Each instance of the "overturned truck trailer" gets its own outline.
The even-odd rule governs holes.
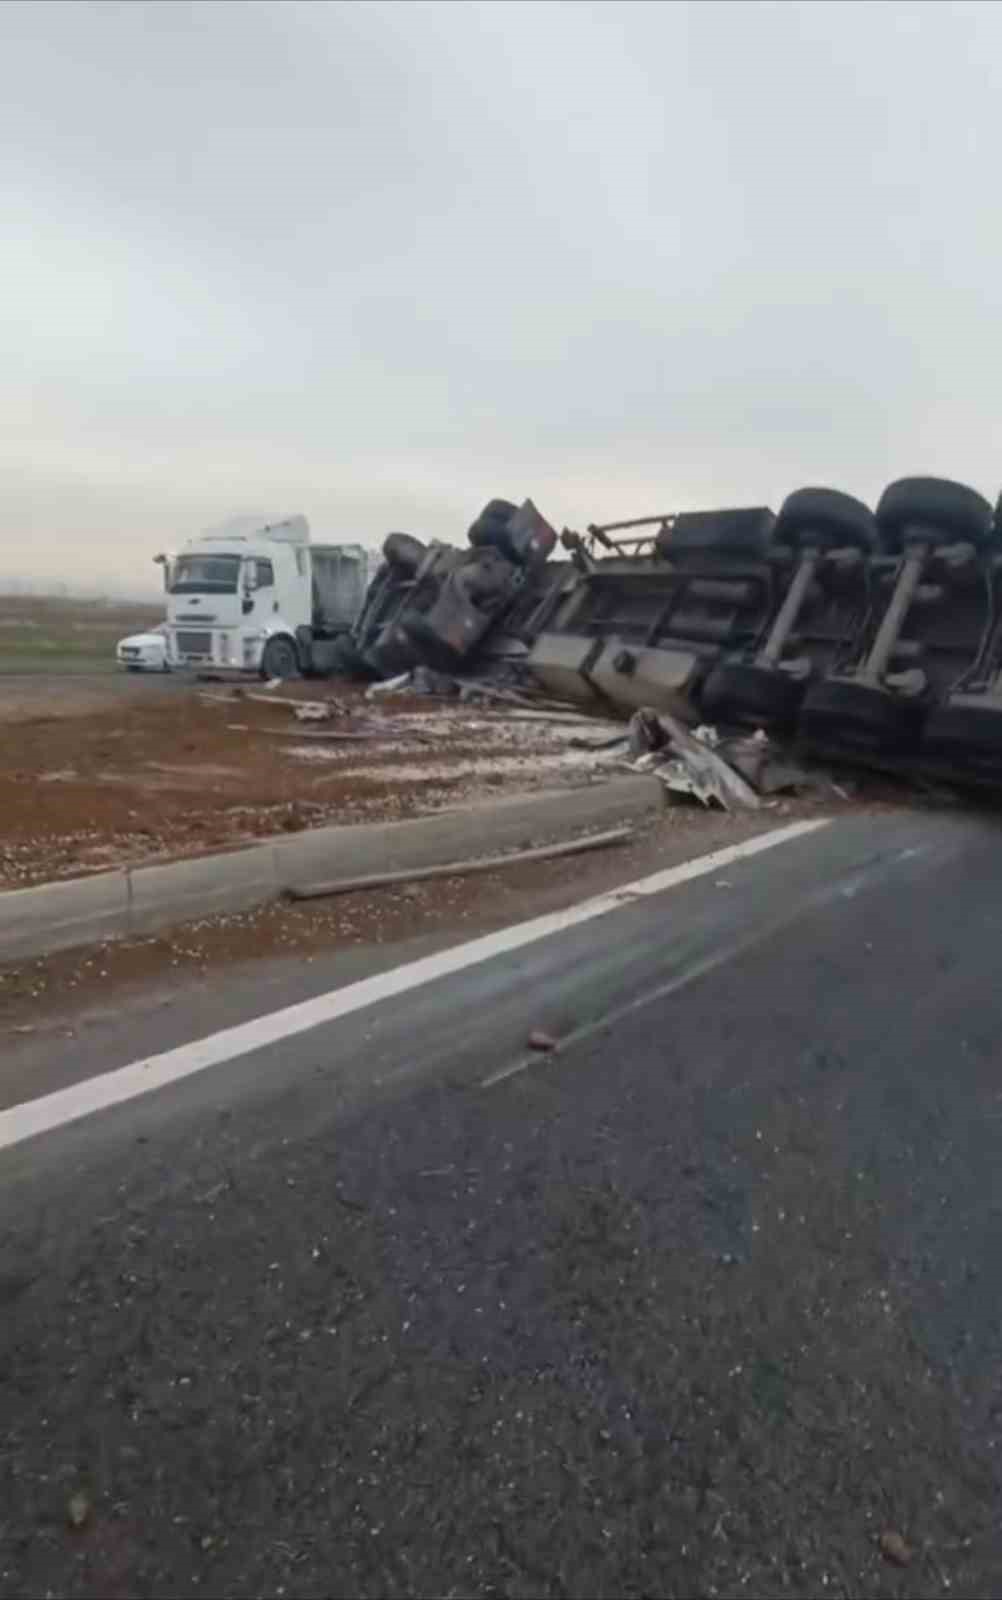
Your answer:
[[[666,515],[589,528],[586,537],[565,533],[574,575],[552,585],[527,658],[534,677],[549,691],[582,703],[630,710],[645,704],[683,717],[781,733],[827,756],[1002,785],[1002,540],[998,512],[976,491],[950,480],[907,477],[888,486],[874,512],[851,496],[830,489],[806,488],[789,495],[777,515],[763,507]]]

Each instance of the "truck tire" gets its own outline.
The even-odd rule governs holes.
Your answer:
[[[768,558],[774,533],[776,517],[766,506],[679,514],[670,526],[664,526],[656,535],[655,546],[662,559],[672,561],[679,556],[700,557],[704,554],[742,563],[763,561]]]
[[[944,763],[952,769],[950,773],[965,772],[992,781],[996,786],[1002,778],[1002,711],[986,696],[984,706],[968,706],[954,705],[948,700],[933,711],[925,727],[923,738],[923,753],[934,761]]]
[[[290,679],[299,675],[299,663],[297,651],[292,639],[287,636],[278,636],[267,641],[262,659],[261,675],[264,680],[279,679]]]
[[[814,546],[823,549],[854,547],[864,550],[872,550],[877,542],[877,529],[874,515],[864,503],[847,494],[824,488],[807,487],[793,492],[785,499],[777,517],[774,538],[779,542],[795,546]]]
[[[776,668],[769,668],[754,662],[725,660],[713,667],[701,689],[700,704],[705,713],[724,722],[733,721],[742,726],[789,731],[793,729],[807,684]]]
[[[388,535],[383,544],[383,554],[386,560],[398,573],[411,576],[416,574],[426,553],[426,547],[422,541],[411,535],[400,532],[393,532]]]
[[[801,712],[799,730],[808,745],[818,748],[834,748],[878,756],[897,756],[910,750],[916,743],[929,708],[928,702],[922,699],[908,700],[849,678],[829,677],[808,690]]]
[[[373,671],[351,636],[346,634],[333,641],[329,659],[328,674],[333,677],[351,679],[372,680]]]
[[[993,508],[978,492],[960,483],[945,479],[914,477],[897,480],[886,488],[877,506],[876,521],[883,544],[892,554],[900,551],[907,529],[911,526],[930,528],[942,535],[943,542],[958,541],[981,547],[991,540],[994,529]]]
[[[515,515],[518,509],[515,503],[499,498],[487,502],[475,522],[484,525],[506,523]]]
[[[468,530],[468,541],[473,548],[495,548],[510,559],[518,559],[513,555],[507,527],[519,508],[512,503],[501,499],[495,499],[488,502]]]

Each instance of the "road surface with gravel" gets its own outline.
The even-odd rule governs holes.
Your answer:
[[[409,989],[296,1032],[281,1024],[201,1073],[0,1152],[0,1596],[254,1597],[919,1596],[1002,1593],[998,1463],[1000,1282],[998,1140],[1002,1125],[999,828],[978,818],[845,816],[816,832]],[[37,1095],[230,1024],[222,978],[217,1004],[138,1018],[82,1069],[78,1041],[53,1041]],[[533,1029],[559,1040],[556,1052],[525,1049]],[[329,985],[360,978],[330,968]]]

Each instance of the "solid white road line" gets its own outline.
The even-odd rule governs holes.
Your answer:
[[[0,1112],[0,1149],[168,1085],[180,1079],[319,1026],[425,984],[623,908],[625,900],[652,896],[826,827],[827,818],[794,823],[665,870],[562,910],[501,930],[226,1029]]]

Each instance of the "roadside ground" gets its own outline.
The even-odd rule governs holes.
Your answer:
[[[34,689],[36,712],[17,717],[0,747],[0,889],[11,889],[117,867],[201,855],[271,835],[332,823],[396,820],[510,792],[592,783],[619,770],[618,753],[580,750],[575,743],[601,736],[603,724],[535,720],[533,714],[411,698],[367,703],[363,687],[344,683],[295,683],[266,696],[258,683],[235,687],[129,676],[125,690],[99,710],[82,703],[77,715],[50,713],[63,692],[52,679],[49,698]],[[346,714],[319,726],[297,722],[287,702],[335,698]],[[5,720],[4,681],[0,678],[0,727]]]
[[[163,604],[97,601],[50,596],[0,595],[0,680],[8,674],[23,675],[84,673],[108,675],[112,680],[116,671],[115,645],[124,635],[144,631],[163,618]],[[7,687],[0,682],[0,706],[7,701]]]
[[[684,804],[671,808],[626,845],[581,856],[513,865],[472,878],[445,878],[303,902],[280,901],[246,912],[189,922],[155,937],[96,944],[0,968],[0,1039],[12,1046],[17,1039],[85,1028],[155,995],[165,1003],[182,991],[193,1003],[222,971],[235,972],[268,962],[310,963],[336,978],[338,957],[359,950],[394,952],[421,938],[435,945],[472,937],[564,907],[627,882],[801,818],[832,815],[845,805],[835,797],[813,797],[750,814],[729,815]]]
[[[116,692],[95,710],[88,699],[96,678],[34,679],[34,711],[26,717],[18,709],[22,680],[0,679],[0,729],[6,721],[10,736],[0,739],[0,890],[131,864],[203,854],[270,835],[328,823],[402,818],[504,793],[601,781],[619,770],[619,753],[574,748],[580,740],[600,740],[603,725],[521,720],[506,711],[397,698],[370,704],[359,686],[341,683],[286,685],[266,704],[256,683],[235,691],[168,678],[110,678]],[[0,968],[0,1037],[43,1035],[149,996],[211,984],[211,974],[267,961],[297,961],[328,969],[342,952],[402,948],[421,938],[443,943],[530,918],[789,821],[852,808],[897,808],[909,798],[901,788],[870,782],[849,799],[827,788],[796,799],[776,799],[757,813],[731,816],[680,800],[625,847],[571,859],[516,865],[473,879],[441,879],[298,904],[283,902],[183,925],[158,936],[78,948]],[[323,730],[382,729],[377,737],[343,741],[311,740],[284,701],[335,697],[347,711]]]

